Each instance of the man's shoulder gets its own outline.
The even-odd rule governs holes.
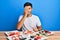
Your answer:
[[[20,15],[19,18],[20,19],[24,16],[22,15]]]
[[[38,18],[40,18],[36,15],[32,15],[33,17]]]
[[[18,16],[21,17],[23,17],[23,15]]]

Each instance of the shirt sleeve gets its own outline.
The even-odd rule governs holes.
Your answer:
[[[37,17],[37,18],[36,22],[37,21],[36,25],[37,27],[42,25],[41,24],[39,17]]]
[[[18,23],[22,18],[24,16],[21,16],[23,15],[19,16]]]

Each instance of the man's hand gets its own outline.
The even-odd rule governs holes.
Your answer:
[[[37,28],[33,28],[33,31],[37,32],[39,30]]]
[[[28,11],[24,11],[24,17],[27,17],[28,13]]]
[[[42,30],[42,26],[38,26],[38,30],[41,31]]]

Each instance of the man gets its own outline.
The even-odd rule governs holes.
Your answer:
[[[32,4],[28,2],[27,1],[24,5],[24,15],[22,15],[19,17],[19,21],[17,25],[17,29],[20,30],[22,27],[22,30],[25,30],[23,31],[28,30],[35,31],[35,32],[39,30],[42,30],[41,23],[38,17],[39,16],[34,15],[30,12],[32,12]]]

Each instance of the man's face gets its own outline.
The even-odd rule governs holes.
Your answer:
[[[31,6],[30,6],[25,6],[24,11],[27,11],[29,15],[30,12],[31,14],[32,8]]]

